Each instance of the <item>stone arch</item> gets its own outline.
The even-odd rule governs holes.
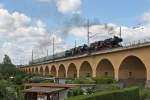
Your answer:
[[[55,77],[56,77],[56,72],[57,74],[56,67],[53,65],[51,68],[51,75]]]
[[[119,81],[123,82],[125,85],[133,85],[131,84],[136,85],[134,84],[138,85],[137,84],[141,85],[145,85],[146,80],[147,76],[146,68],[145,65],[141,59],[136,56],[127,56],[121,63],[119,67]]]
[[[106,59],[102,59],[98,64],[96,70],[96,77],[105,77],[106,76],[114,78],[114,69],[113,65],[110,60]]]
[[[32,68],[32,73],[34,73],[34,68]]]
[[[89,62],[88,61],[84,61],[81,65],[79,71],[79,76],[82,77],[92,77],[93,73],[92,68]]]
[[[49,67],[47,65],[45,68],[45,75],[49,75]]]
[[[58,77],[61,78],[65,78],[66,76],[66,72],[65,67],[62,63],[59,67],[58,72]]]
[[[67,72],[67,78],[76,78],[77,76],[77,69],[75,64],[73,63],[69,64],[69,66]]]
[[[35,73],[38,74],[38,67],[35,68]]]
[[[31,69],[29,67],[28,72],[30,75],[31,73]]]
[[[40,74],[43,75],[43,67],[41,65],[40,70]]]

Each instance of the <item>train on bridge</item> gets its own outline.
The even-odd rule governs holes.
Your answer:
[[[30,61],[30,64],[34,64],[41,63],[49,61],[58,59],[63,58],[75,56],[80,55],[82,55],[86,53],[90,53],[98,51],[110,49],[115,48],[122,47],[122,45],[120,44],[123,40],[122,38],[115,36],[113,38],[109,38],[102,41],[97,41],[90,44],[89,45],[85,44],[81,46],[80,46],[67,50],[63,52],[62,52],[52,55],[44,57]]]

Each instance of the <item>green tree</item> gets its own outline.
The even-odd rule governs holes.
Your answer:
[[[3,64],[8,64],[12,65],[12,64],[11,60],[9,56],[5,54],[3,60]]]
[[[0,83],[0,100],[17,100],[17,98],[16,93],[14,88],[9,82],[5,80],[1,80]]]
[[[1,64],[0,65],[0,72],[4,79],[6,79],[10,77],[10,76],[14,76],[15,72],[16,72],[16,68],[14,64],[11,63],[11,60],[8,55],[5,55],[3,59],[3,63]]]
[[[31,77],[31,75],[29,75],[23,72],[16,68],[17,67],[13,64],[12,63],[10,57],[7,55],[5,55],[3,59],[3,61],[0,65],[0,100],[24,100],[23,97],[24,99],[24,95],[22,89],[23,91],[23,84],[28,82],[28,81]]]

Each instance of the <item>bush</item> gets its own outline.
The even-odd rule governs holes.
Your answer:
[[[94,80],[96,84],[110,84],[117,83],[113,78],[107,77],[96,77],[92,79]]]
[[[90,78],[77,78],[76,81],[75,79],[73,83],[78,84],[93,84],[95,82]]]
[[[120,90],[116,90],[104,92],[99,92],[89,95],[82,95],[74,97],[69,98],[66,100],[140,100],[139,91],[140,90],[136,87],[129,87],[131,88],[127,88]]]
[[[54,80],[46,79],[42,78],[44,77],[35,76],[31,78],[30,77],[29,83],[54,83]]]
[[[28,81],[31,83],[39,83],[44,80],[40,77],[33,77]]]
[[[17,96],[14,88],[9,82],[5,80],[1,80],[0,83],[0,100],[17,100]]]
[[[42,81],[40,82],[42,83],[54,83],[54,80],[44,80]]]
[[[73,88],[75,89],[71,89],[69,90],[67,96],[68,94],[68,97],[76,96],[81,95],[83,95],[83,92],[81,88]]]
[[[143,88],[140,90],[140,94],[141,100],[150,99],[150,89],[148,88]]]
[[[113,79],[114,78],[108,77],[99,77],[89,78],[85,77],[81,77],[79,78],[78,78],[74,80],[67,80],[66,83],[69,84],[74,84],[72,83],[77,84],[94,84],[92,83],[101,84],[111,84],[116,83],[118,82]]]

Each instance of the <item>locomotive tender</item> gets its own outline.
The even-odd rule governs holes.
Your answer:
[[[121,47],[120,41],[121,43],[123,40],[122,38],[115,36],[112,38],[106,39],[103,41],[97,41],[93,43],[92,43],[89,45],[84,44],[84,45],[73,48],[69,50],[67,50],[63,52],[62,52],[52,55],[45,57],[44,57],[37,59],[34,60],[29,62],[31,64],[41,63],[49,61],[58,59],[63,58],[69,57],[73,56],[80,55],[87,53],[90,53],[98,51],[110,49],[115,48]]]

